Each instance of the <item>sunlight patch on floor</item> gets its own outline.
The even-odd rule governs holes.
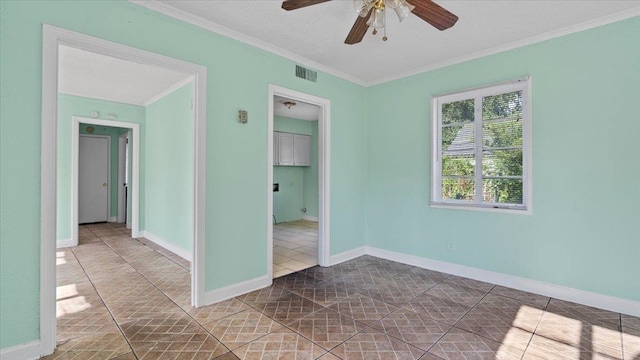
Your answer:
[[[56,265],[62,265],[67,263],[66,259],[65,258],[65,252],[63,251],[59,251],[57,252],[56,253]]]
[[[56,290],[56,299],[57,297],[56,306],[56,317],[60,318],[67,315],[80,312],[88,309],[93,306],[87,301],[85,296],[79,296],[79,293],[76,284],[68,284],[70,285],[58,286]]]

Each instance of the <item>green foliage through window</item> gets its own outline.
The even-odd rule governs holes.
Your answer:
[[[522,205],[524,200],[524,161],[523,136],[524,90],[485,95],[486,93],[465,99],[441,103],[439,109],[439,130],[441,166],[439,179],[441,186],[440,201],[457,200],[478,203]]]

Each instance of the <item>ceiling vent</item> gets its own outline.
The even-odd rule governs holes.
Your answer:
[[[317,81],[317,72],[303,67],[298,65],[296,65],[296,77],[310,81],[315,82]]]

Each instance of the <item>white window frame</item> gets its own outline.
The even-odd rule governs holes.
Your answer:
[[[532,215],[532,154],[531,77],[526,77],[508,82],[434,96],[431,98],[432,121],[431,185],[430,206],[436,208],[452,208],[466,210],[524,214]],[[442,128],[441,108],[443,104],[470,99],[481,99],[487,96],[501,94],[522,90],[523,94],[523,142],[522,146],[523,152],[523,204],[484,203],[481,196],[477,196],[474,202],[463,200],[442,199],[442,146],[441,142]],[[482,118],[481,109],[475,108],[476,132],[481,134]],[[476,181],[483,174],[476,171]]]

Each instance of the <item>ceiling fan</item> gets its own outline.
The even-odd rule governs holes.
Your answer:
[[[359,15],[345,40],[345,44],[351,45],[361,42],[369,27],[373,28],[373,33],[375,36],[379,29],[385,29],[386,13],[386,8],[390,8],[395,11],[400,21],[407,17],[410,12],[440,30],[445,30],[453,26],[457,22],[458,17],[452,13],[430,0],[354,0],[354,4],[356,11]],[[331,0],[285,0],[282,4],[282,8],[288,11],[322,3]],[[386,31],[382,38],[383,42],[387,40]]]

